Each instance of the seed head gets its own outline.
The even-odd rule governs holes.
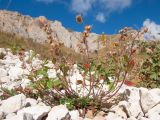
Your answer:
[[[83,19],[81,15],[77,15],[76,18],[76,22],[80,24],[83,23]]]
[[[38,19],[40,23],[45,24],[47,20],[46,19],[44,16],[40,16]]]
[[[146,26],[144,29],[144,33],[147,33],[148,32],[148,28]]]
[[[88,26],[85,26],[85,30],[88,32],[92,31],[91,30],[91,26],[90,25],[86,25]]]
[[[113,42],[113,46],[117,47],[118,45],[119,47],[119,43],[117,42]]]

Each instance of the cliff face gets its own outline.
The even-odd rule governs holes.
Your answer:
[[[47,36],[45,32],[43,30],[38,23],[37,18],[33,18],[29,16],[25,16],[20,14],[17,12],[12,12],[8,11],[0,10],[0,30],[6,32],[10,33],[14,33],[18,35],[26,38],[30,38],[38,42],[43,43],[47,40]],[[72,48],[76,51],[78,51],[77,45],[78,43],[82,38],[82,34],[79,32],[73,32],[68,30],[62,26],[61,22],[57,21],[51,21],[47,20],[50,24],[53,31],[52,36],[58,41],[63,42],[66,47]],[[98,38],[98,35],[93,33],[91,33],[89,37],[88,36],[90,46],[90,50],[92,51],[97,49],[97,46],[95,42]]]

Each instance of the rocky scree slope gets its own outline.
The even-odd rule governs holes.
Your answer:
[[[131,87],[123,85],[121,89],[118,94],[124,98],[116,104],[114,104],[109,108],[103,108],[103,110],[98,112],[94,117],[89,109],[84,118],[80,117],[78,111],[76,110],[69,111],[65,105],[60,105],[52,107],[45,104],[43,102],[40,98],[36,99],[31,98],[27,98],[24,94],[20,94],[16,95],[4,100],[0,100],[0,120],[160,120],[160,89],[156,88],[155,89],[151,89]],[[0,58],[0,75],[1,87],[9,89],[13,89],[16,87],[21,85],[24,89],[31,82],[27,77],[32,66],[36,69],[40,68],[43,61],[38,58],[38,55],[33,58],[31,63],[26,64],[26,68],[22,68],[22,61],[20,60],[18,55],[13,55],[10,49],[0,48],[0,54],[4,56]],[[51,67],[48,71],[48,76],[53,79],[56,75],[53,68],[54,66],[50,61],[46,66]],[[73,82],[77,80],[82,79],[82,76],[74,74],[72,78]],[[25,57],[24,61],[27,62],[30,55],[33,51],[25,52]],[[3,94],[3,91],[0,91],[1,95]]]

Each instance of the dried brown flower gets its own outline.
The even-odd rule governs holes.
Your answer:
[[[83,24],[83,19],[81,15],[77,15],[76,18],[76,22],[81,24],[82,22]]]
[[[117,47],[118,45],[119,47],[119,43],[117,42],[113,42],[113,46]]]
[[[38,19],[38,20],[41,24],[45,24],[47,21],[45,17],[44,16],[40,16]]]
[[[91,30],[91,26],[90,25],[86,25],[88,26],[85,26],[85,30],[88,32],[92,31]]]
[[[146,26],[144,29],[144,33],[147,33],[148,32],[148,28]]]

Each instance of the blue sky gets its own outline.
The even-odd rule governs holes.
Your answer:
[[[75,20],[75,16],[80,13],[83,14],[84,18],[84,24],[89,24],[93,26],[93,32],[100,33],[104,32],[108,34],[114,34],[118,32],[121,28],[128,26],[128,27],[132,27],[135,29],[141,28],[143,25],[147,25],[154,30],[160,30],[160,0],[0,0],[0,9],[5,9],[13,11],[17,11],[25,15],[29,15],[34,17],[41,16],[46,16],[48,19],[61,21],[63,25],[67,28],[78,31],[82,31],[83,29],[83,25],[81,25],[77,24]]]

